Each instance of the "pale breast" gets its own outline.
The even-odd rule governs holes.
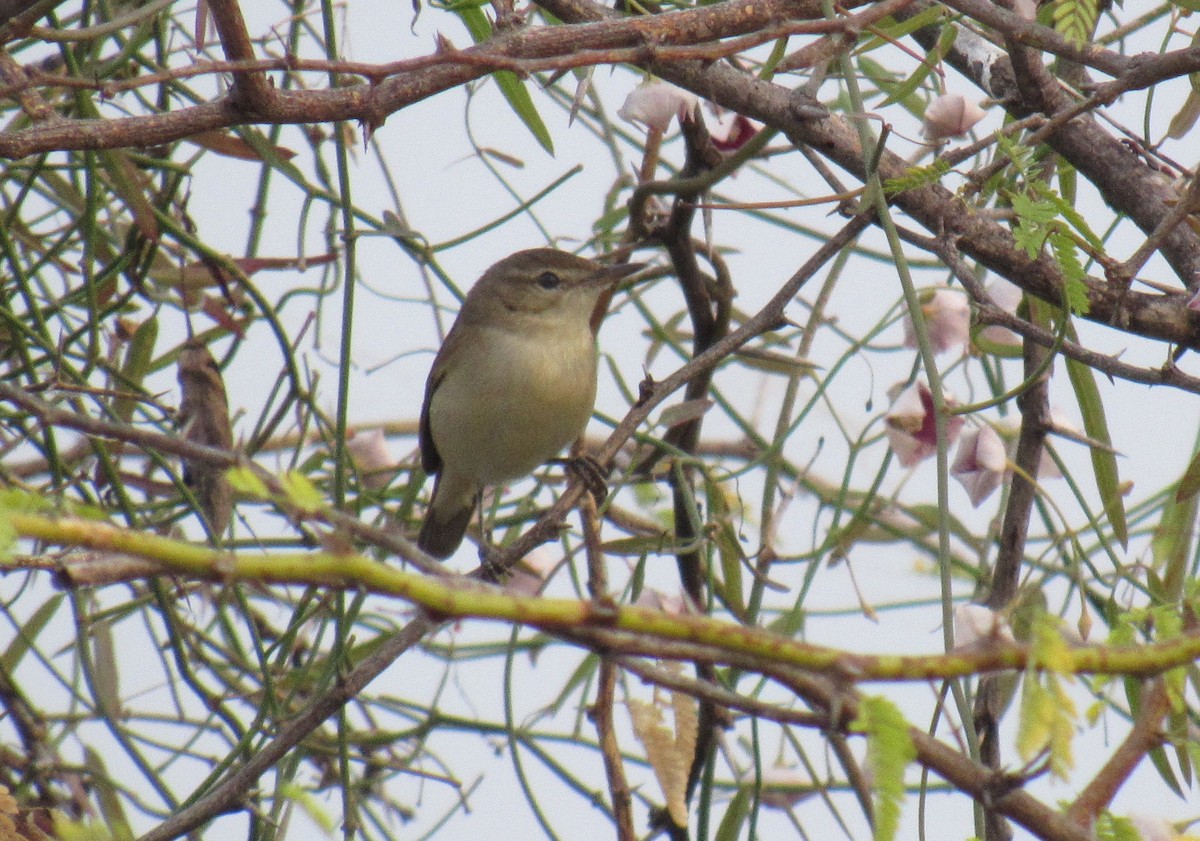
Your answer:
[[[448,469],[486,485],[520,478],[562,451],[585,427],[594,405],[596,385],[596,349],[590,331],[575,331],[563,341],[556,330],[534,329],[519,335],[507,330],[481,330],[478,340],[465,344],[434,394],[429,412],[432,437]]]

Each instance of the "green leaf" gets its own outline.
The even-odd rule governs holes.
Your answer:
[[[92,623],[90,635],[92,651],[95,699],[102,713],[107,717],[115,719],[122,715],[122,699],[120,689],[120,679],[115,652],[116,646],[112,619],[97,619]]]
[[[21,623],[20,631],[0,658],[0,674],[11,675],[15,672],[24,656],[31,648],[38,636],[50,621],[64,598],[64,594],[60,593],[52,596]]]
[[[1057,617],[1049,613],[1036,616],[1031,623],[1030,643],[1032,647],[1031,667],[1061,673],[1069,668],[1071,661],[1069,649],[1060,630]]]
[[[1200,452],[1197,452],[1189,463],[1179,483],[1175,496],[1176,502],[1181,502],[1195,496],[1200,489]]]
[[[741,834],[741,828],[745,823],[749,813],[750,805],[750,792],[743,787],[734,795],[729,804],[714,837],[716,841],[738,841]]]
[[[105,767],[101,754],[88,746],[84,751],[85,759],[84,764],[90,773],[89,776],[104,824],[108,828],[109,835],[96,837],[108,837],[118,841],[130,841],[134,837],[122,805],[122,798],[110,774]]]
[[[1017,744],[1018,754],[1028,763],[1044,751],[1048,753],[1050,773],[1060,779],[1067,779],[1073,764],[1072,748],[1077,714],[1073,701],[1063,686],[1071,678],[1060,674],[1069,662],[1069,650],[1053,616],[1047,615],[1035,623],[1033,630],[1032,656],[1024,676]]]
[[[791,638],[798,636],[804,629],[806,621],[806,613],[800,601],[790,610],[786,611],[774,619],[767,623],[767,628],[770,632]]]
[[[227,471],[226,476],[233,490],[244,497],[265,501],[271,498],[271,494],[267,485],[257,474],[247,467],[233,467]]]
[[[1192,89],[1170,122],[1168,127],[1167,136],[1173,139],[1179,139],[1185,137],[1192,129],[1200,118],[1200,92]],[[1200,74],[1192,74],[1193,78]]]
[[[277,793],[285,799],[297,804],[308,818],[328,835],[332,835],[337,827],[337,822],[329,812],[317,799],[312,792],[294,783],[284,782],[279,786]]]
[[[550,154],[554,154],[552,137],[537,111],[530,95],[523,82],[511,71],[497,71],[492,75],[505,98],[514,112],[519,117],[542,147]],[[492,24],[479,6],[461,6],[454,9],[464,23],[475,43],[481,43],[492,36]]]
[[[1058,165],[1058,179],[1059,191],[1064,202],[1073,209],[1078,195],[1078,171],[1064,160],[1059,160]]]
[[[1010,196],[1012,208],[1019,218],[1035,223],[1040,227],[1044,227],[1056,219],[1058,212],[1056,207],[1052,203],[1042,200],[1035,199],[1024,193],[1015,193]]]
[[[592,680],[600,663],[599,655],[592,653],[588,653],[582,659],[555,699],[547,705],[546,710],[555,713],[559,712],[570,698],[583,686]]]
[[[602,543],[600,548],[607,554],[626,557],[639,557],[650,554],[673,554],[688,548],[684,544],[674,542],[669,535],[665,534],[661,536],[637,536],[625,538],[619,538]]]
[[[599,232],[610,232],[615,230],[619,225],[623,223],[628,216],[629,211],[627,205],[623,204],[608,211],[597,219],[593,224],[593,230]]]
[[[1098,16],[1098,7],[1097,0],[1057,0],[1053,5],[1053,15],[1054,29],[1079,48],[1086,47],[1094,33]]]
[[[1085,219],[1068,201],[1046,185],[1041,184],[1038,192],[1057,209],[1062,218],[1093,247],[1099,250],[1104,250],[1104,244],[1101,238],[1090,228]]]
[[[297,471],[289,471],[280,478],[281,487],[286,498],[291,504],[302,511],[313,512],[320,511],[326,508],[325,499],[319,490],[308,477]]]
[[[1067,371],[1081,411],[1086,435],[1103,446],[1089,448],[1098,490],[1103,507],[1109,519],[1115,537],[1122,547],[1126,547],[1128,542],[1128,529],[1116,457],[1112,444],[1100,395],[1091,369],[1083,363],[1067,358],[1066,363]],[[1068,327],[1068,337],[1073,341],[1079,341],[1073,327]]]
[[[121,841],[114,831],[103,820],[89,818],[81,819],[77,821],[67,817],[64,813],[58,810],[51,810],[50,814],[53,822],[53,832],[52,837],[58,841]]]
[[[159,226],[154,210],[154,204],[147,195],[147,187],[141,174],[125,150],[108,150],[97,153],[100,162],[108,177],[114,193],[122,199],[130,210],[134,224],[142,235],[149,240],[157,240],[159,235]]]
[[[1016,747],[1023,761],[1030,762],[1043,751],[1049,752],[1051,773],[1062,780],[1067,778],[1072,764],[1070,741],[1074,731],[1075,710],[1069,696],[1061,690],[1060,679],[1052,675],[1044,675],[1044,685],[1034,673],[1026,673],[1024,682]]]
[[[958,28],[951,26],[942,28],[938,42],[912,74],[904,81],[892,89],[887,98],[879,107],[884,107],[908,98],[913,94],[935,69],[939,67],[941,60],[952,45],[958,33]]]
[[[0,562],[6,562],[11,560],[13,551],[18,539],[18,534],[12,524],[9,514],[11,509],[0,507]]]
[[[714,480],[705,473],[705,489],[708,505],[709,533],[720,560],[721,577],[712,583],[716,594],[727,607],[738,616],[744,615],[744,589],[742,577],[742,566],[745,561],[745,555],[739,540],[735,520],[741,520],[734,517],[729,497],[720,483]]]
[[[1197,512],[1197,498],[1193,495],[1181,501],[1174,496],[1169,496],[1164,504],[1159,521],[1155,528],[1151,541],[1151,549],[1155,570],[1162,570],[1164,595],[1171,602],[1177,601],[1182,594],[1184,582],[1191,557],[1192,533],[1196,526]]]
[[[1010,344],[1006,342],[996,342],[983,335],[987,325],[977,325],[971,329],[971,344],[981,353],[1007,359],[1023,358],[1023,351],[1020,344]]]
[[[149,371],[158,334],[158,323],[156,317],[152,316],[140,324],[134,331],[124,357],[117,386],[122,391],[141,390],[142,382]],[[135,396],[118,396],[113,399],[112,410],[115,419],[127,424],[132,417],[138,401]]]
[[[951,165],[946,161],[940,158],[935,160],[930,164],[923,167],[912,167],[902,176],[887,180],[884,185],[886,194],[890,197],[908,190],[936,183],[945,175],[951,171]]]
[[[865,697],[860,703],[858,715],[850,727],[852,731],[864,733],[867,737],[867,764],[872,773],[876,798],[876,817],[874,838],[878,841],[892,841],[896,836],[899,824],[900,809],[906,795],[905,772],[917,755],[907,722],[897,706],[888,699],[878,696]]]
[[[903,78],[886,67],[867,56],[861,56],[857,63],[864,75],[884,93],[895,91],[902,82]],[[894,98],[898,102],[918,120],[923,116],[925,108],[925,98],[910,93],[909,96]]]
[[[0,510],[7,510],[25,513],[44,513],[54,510],[54,506],[48,498],[23,489],[11,488],[0,488]]]
[[[933,5],[905,20],[897,22],[889,17],[874,28],[888,38],[876,36],[869,39],[854,52],[858,54],[869,52],[893,43],[918,30],[927,27],[941,24],[944,18],[949,17],[949,10],[940,5]]]
[[[1163,782],[1178,796],[1184,800],[1188,797],[1175,774],[1163,745],[1158,745],[1147,752],[1152,764]]]
[[[1129,818],[1122,816],[1116,816],[1106,811],[1101,813],[1095,824],[1095,834],[1098,841],[1142,841],[1142,836]]]
[[[1069,234],[1061,230],[1053,230],[1049,236],[1049,243],[1062,270],[1064,279],[1063,295],[1066,306],[1072,314],[1086,315],[1090,309],[1090,301],[1087,294],[1086,273],[1078,258],[1075,241]]]
[[[1049,202],[1037,201],[1024,194],[1018,193],[1010,196],[1010,201],[1018,221],[1013,230],[1014,238],[1030,259],[1037,259],[1049,233],[1049,227],[1057,215],[1057,210]]]

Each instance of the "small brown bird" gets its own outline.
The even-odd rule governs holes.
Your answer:
[[[596,335],[618,281],[644,267],[639,264],[605,266],[562,251],[546,248],[517,252],[490,267],[470,291],[436,358],[428,379],[420,420],[419,439],[423,469],[437,478],[429,508],[418,538],[418,547],[437,558],[447,558],[459,546],[483,487],[519,479],[556,455],[582,433],[594,407],[597,373]]]
[[[218,364],[202,342],[191,338],[179,353],[177,377],[181,388],[182,399],[176,415],[186,441],[226,450],[233,449],[233,440],[226,391]],[[218,541],[226,533],[233,511],[233,493],[224,469],[200,460],[183,459],[183,481],[190,487],[208,526],[210,537]]]

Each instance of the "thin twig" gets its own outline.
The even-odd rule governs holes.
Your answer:
[[[596,729],[610,794],[618,841],[635,841],[636,837],[633,821],[631,791],[624,773],[624,767],[614,725],[614,712],[617,666],[613,658],[601,652],[595,701],[587,713]],[[600,523],[595,498],[589,493],[582,496],[579,508],[589,575],[588,580],[589,591],[593,600],[609,600],[606,559],[601,548]]]

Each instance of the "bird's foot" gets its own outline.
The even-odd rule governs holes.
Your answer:
[[[607,480],[610,470],[594,458],[588,455],[583,455],[554,461],[563,465],[567,473],[581,481],[598,506],[603,504],[608,494]]]

